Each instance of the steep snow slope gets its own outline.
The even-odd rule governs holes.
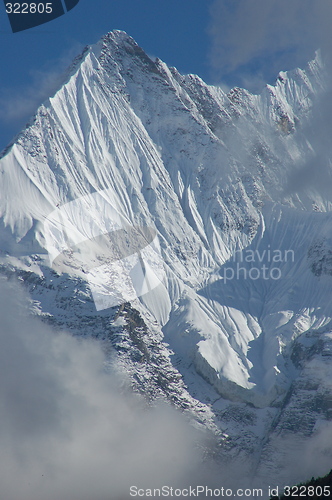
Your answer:
[[[33,120],[3,154],[0,164],[0,234],[2,271],[16,274],[28,284],[37,313],[77,334],[98,336],[116,351],[124,369],[132,375],[133,384],[153,397],[160,393],[193,412],[197,420],[228,435],[225,455],[248,453],[255,457],[248,467],[256,468],[271,433],[304,367],[294,360],[298,339],[331,331],[331,196],[313,184],[296,193],[292,187],[292,175],[316,153],[305,133],[313,105],[325,89],[325,74],[319,55],[305,69],[279,75],[276,86],[268,86],[258,97],[236,87],[227,95],[219,88],[207,85],[195,75],[183,76],[157,59],[153,62],[127,34],[114,30],[77,58],[63,87],[39,108]],[[160,284],[123,307],[96,312],[88,284],[92,257],[81,251],[79,262],[71,260],[70,245],[122,227],[150,228],[158,238],[163,265]],[[50,219],[63,245],[66,274],[50,268],[53,258],[49,253]],[[127,297],[122,268],[106,278],[120,296]],[[273,456],[275,445],[265,452]],[[98,196],[104,202],[91,203]]]

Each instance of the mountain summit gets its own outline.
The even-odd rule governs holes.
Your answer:
[[[26,284],[32,299],[34,313],[75,335],[94,336],[106,343],[130,377],[136,390],[144,392],[149,398],[165,397],[221,437],[220,459],[238,459],[250,474],[266,478],[271,474],[275,481],[306,479],[305,474],[324,473],[297,468],[290,479],[286,456],[299,456],[331,420],[331,387],[326,376],[332,372],[331,286],[332,282],[331,201],[328,147],[321,153],[319,110],[327,89],[327,79],[319,53],[306,69],[280,73],[275,86],[267,85],[259,96],[236,87],[227,94],[219,87],[206,85],[197,75],[182,75],[159,60],[152,60],[126,32],[112,31],[74,61],[67,82],[39,108],[31,123],[3,153],[0,162],[0,252],[2,274],[14,275]],[[60,268],[53,265],[58,255],[62,256]]]

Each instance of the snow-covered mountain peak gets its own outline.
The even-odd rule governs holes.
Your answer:
[[[113,31],[89,48],[74,63],[68,81],[37,110],[34,120],[0,159],[0,233],[2,270],[25,275],[39,313],[79,333],[83,315],[84,331],[93,335],[93,322],[125,314],[136,321],[137,331],[131,324],[110,340],[119,352],[127,352],[126,367],[141,388],[156,387],[169,397],[177,393],[177,404],[196,409],[202,404],[210,422],[227,413],[226,405],[253,405],[268,427],[285,402],[298,377],[304,351],[312,353],[316,337],[331,329],[330,262],[331,192],[316,182],[304,182],[308,160],[321,152],[315,135],[305,135],[313,115],[313,107],[323,94],[326,82],[319,53],[306,69],[280,73],[275,86],[268,85],[259,96],[235,87],[227,95],[221,88],[208,85],[195,75],[182,75],[159,60],[153,61],[125,32]],[[136,290],[129,307],[96,312],[88,285],[91,262],[104,264],[105,248],[98,237],[122,230],[121,243],[110,250],[112,265],[104,282],[98,281],[98,292],[106,297],[111,287],[116,296],[126,297],[125,290]],[[162,263],[160,284],[153,280],[152,261],[142,254],[148,227]],[[131,259],[123,246],[132,228],[141,232],[140,247],[133,245]],[[61,256],[62,271],[52,268],[54,247]],[[170,388],[159,374],[164,370],[173,375]],[[79,243],[90,239],[94,242],[83,250]],[[144,286],[136,280],[135,276],[144,276]],[[154,355],[160,361],[149,364]],[[128,347],[141,353],[134,356]],[[222,418],[217,425],[225,430]],[[293,353],[301,352],[301,362]],[[54,246],[49,235],[58,240]]]

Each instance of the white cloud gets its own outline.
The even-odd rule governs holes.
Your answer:
[[[222,80],[227,78],[240,85],[244,78],[250,78],[253,74],[262,81],[273,82],[279,71],[301,66],[311,59],[318,48],[329,48],[332,36],[330,27],[332,19],[332,3],[321,0],[215,0],[211,7],[211,20],[209,32],[211,37],[211,44],[210,63],[216,79]]]
[[[189,478],[196,466],[195,459],[199,455],[196,448],[197,436],[183,417],[166,405],[160,405],[148,410],[140,398],[122,394],[116,386],[119,381],[104,370],[104,357],[97,343],[90,341],[80,341],[65,334],[56,333],[39,321],[28,318],[24,296],[20,296],[17,289],[1,281],[0,286],[0,441],[0,474],[1,496],[7,500],[92,500],[127,498],[130,486],[151,487],[163,484],[176,485]]]

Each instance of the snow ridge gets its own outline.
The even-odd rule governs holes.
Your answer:
[[[260,452],[287,396],[302,369],[294,360],[294,347],[307,335],[312,338],[331,329],[332,308],[329,292],[331,285],[329,231],[331,223],[331,198],[310,185],[299,194],[287,190],[291,173],[312,153],[314,145],[303,140],[302,131],[309,119],[314,100],[325,90],[324,68],[319,53],[306,69],[280,73],[275,86],[268,85],[260,95],[252,95],[244,89],[234,88],[227,94],[220,88],[207,85],[196,75],[182,75],[159,60],[151,60],[130,36],[114,30],[85,51],[72,67],[67,82],[39,108],[31,124],[4,153],[0,161],[1,183],[0,216],[1,263],[3,272],[30,273],[42,280],[34,287],[29,285],[38,313],[79,331],[78,299],[92,307],[91,296],[84,277],[67,268],[68,282],[76,283],[75,300],[68,309],[69,293],[63,288],[63,277],[50,269],[44,223],[51,213],[71,202],[102,192],[105,200],[128,225],[153,228],[158,237],[166,277],[159,286],[130,304],[139,312],[150,335],[156,332],[163,352],[180,378],[174,381],[183,407],[190,406],[197,417],[202,410],[211,427],[229,435],[229,444],[238,437],[238,422],[231,424],[234,408],[252,414],[256,424],[249,426],[237,445],[240,454],[247,449],[250,434]],[[56,280],[62,305],[55,306],[44,287],[51,280]],[[124,363],[133,374],[141,363],[129,356],[128,345]],[[72,224],[83,227],[92,223],[85,213]],[[148,362],[141,380],[142,387],[153,383],[146,375]],[[111,324],[118,313],[112,310],[109,314]],[[121,352],[121,341],[115,349]]]

